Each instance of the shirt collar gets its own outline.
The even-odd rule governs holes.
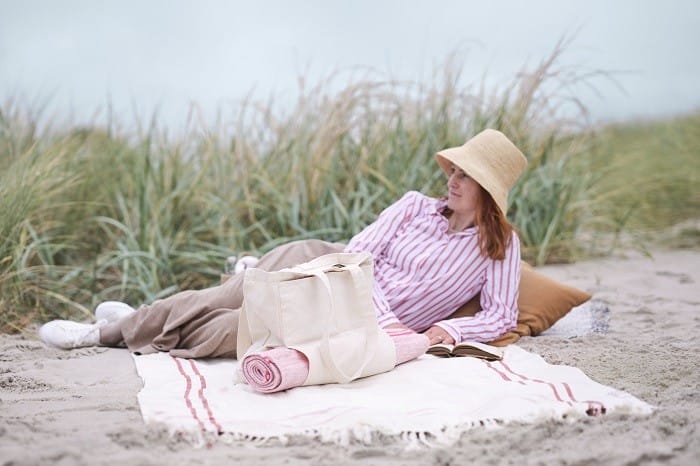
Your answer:
[[[445,210],[447,207],[447,200],[446,196],[441,198],[435,199],[435,201],[432,206],[430,211],[428,212],[432,215],[443,215]]]
[[[434,216],[438,216],[442,219],[439,221],[444,221],[444,231],[447,235],[448,219],[444,215],[444,213],[447,208],[447,197],[443,197],[435,200],[431,209],[429,212],[429,215]],[[472,226],[460,232],[450,233],[451,236],[456,236],[473,235],[478,233],[478,226]]]

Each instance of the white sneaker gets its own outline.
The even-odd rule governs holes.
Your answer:
[[[134,308],[125,303],[116,301],[107,301],[99,304],[95,310],[95,315],[97,320],[105,320],[110,323],[115,322],[135,312]]]
[[[236,274],[244,272],[247,269],[256,267],[257,263],[259,262],[259,258],[250,255],[246,255],[239,258],[235,265],[234,272]]]
[[[93,346],[99,345],[99,340],[100,334],[99,329],[108,322],[103,320],[93,324],[87,324],[64,320],[54,320],[43,325],[39,330],[39,334],[41,341],[50,346],[65,349],[69,349]]]

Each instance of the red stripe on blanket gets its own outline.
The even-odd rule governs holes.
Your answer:
[[[186,374],[182,365],[179,358],[172,358],[176,364],[179,372],[185,378],[186,386],[184,396],[185,403],[190,412],[192,416],[198,423],[202,431],[206,431],[205,427],[203,423],[198,416],[190,398],[190,393],[192,386],[192,382],[190,376]]]
[[[597,416],[606,413],[606,407],[602,402],[594,400],[585,400],[582,402],[588,403],[588,408],[585,413],[590,416]],[[567,392],[573,401],[575,399],[572,389],[570,387],[567,382],[562,382]]]
[[[198,395],[200,399],[202,404],[207,412],[209,422],[216,428],[218,434],[223,434],[223,429],[216,419],[209,405],[208,400],[204,393],[204,391],[207,387],[206,379],[199,371],[194,361],[193,360],[189,360],[191,367],[195,374],[199,377],[200,381],[200,390],[198,391]]]
[[[573,404],[569,401],[564,400],[560,395],[556,387],[553,383],[546,381],[538,379],[533,379],[529,377],[515,372],[506,364],[502,361],[498,361],[507,371],[523,380],[538,383],[544,384],[550,387],[554,396],[558,401],[566,403],[573,407]]]
[[[570,401],[565,400],[560,396],[555,384],[548,381],[538,379],[534,379],[522,374],[517,373],[502,361],[498,362],[509,372],[523,380],[531,381],[537,383],[547,384],[551,389],[555,397],[558,401],[566,403],[570,406],[572,406],[576,403],[587,403],[589,408],[585,411],[587,415],[594,416],[606,413],[606,408],[602,402],[594,400],[587,400],[581,401],[577,400],[570,386],[567,382],[560,382],[569,398]]]
[[[508,381],[515,382],[517,381],[513,380],[504,372],[495,367],[492,362],[488,361],[482,360],[487,366],[488,367],[498,374],[503,380]],[[518,381],[516,382],[524,385],[526,384],[522,381]]]

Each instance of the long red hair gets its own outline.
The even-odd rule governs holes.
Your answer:
[[[510,244],[514,229],[503,213],[498,207],[489,193],[482,186],[477,201],[477,206],[475,220],[475,224],[479,229],[480,244],[481,252],[493,260],[501,260],[505,259],[505,253]]]

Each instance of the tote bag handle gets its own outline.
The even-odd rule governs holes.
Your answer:
[[[346,373],[335,359],[330,337],[330,329],[332,321],[336,314],[330,281],[323,271],[309,271],[309,273],[317,277],[328,291],[330,299],[330,310],[327,314],[326,323],[319,347],[323,361],[338,381],[342,383],[347,383],[359,377],[365,368],[375,355],[378,345],[378,330],[375,316],[368,313],[363,317],[364,321],[366,354],[365,358],[351,374]],[[350,271],[355,288],[358,294],[358,304],[366,308],[364,304],[371,301],[371,292],[366,285],[363,273],[359,265],[355,264],[336,264],[329,270]]]

